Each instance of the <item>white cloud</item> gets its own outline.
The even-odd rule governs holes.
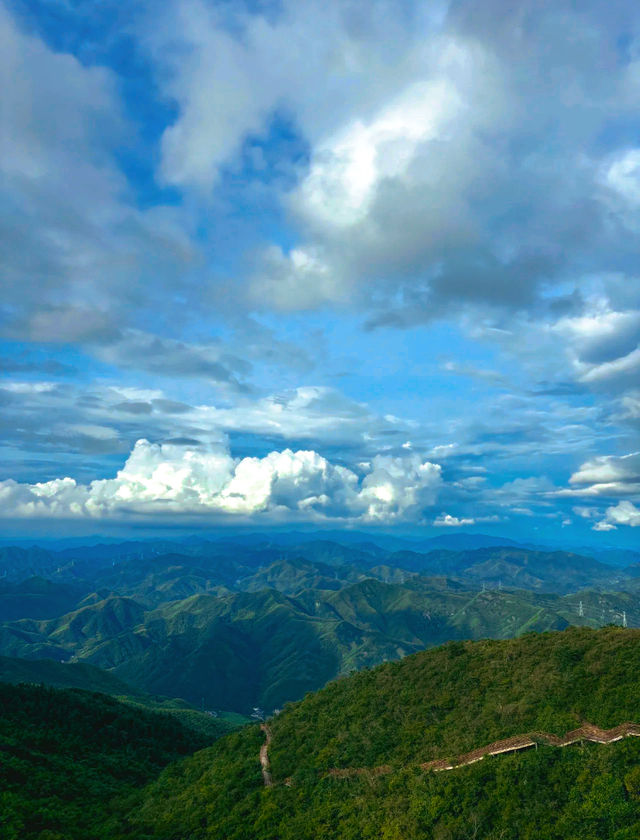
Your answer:
[[[38,38],[22,31],[5,6],[0,6],[2,125],[0,136],[0,237],[3,242],[3,282],[4,330],[10,337],[65,343],[89,338],[95,341],[114,335],[135,310],[150,304],[167,285],[180,286],[195,253],[188,236],[178,222],[178,210],[160,206],[139,210],[127,180],[116,160],[116,150],[136,146],[135,128],[127,122],[120,103],[115,74],[107,68],[87,66],[72,55],[54,51]]]
[[[441,482],[441,467],[428,461],[423,462],[417,453],[409,456],[395,457],[378,455],[374,457],[371,472],[362,480],[362,488],[359,494],[359,503],[365,504],[365,518],[373,520],[401,519],[410,514],[415,520],[420,518],[422,507],[433,505]]]
[[[640,207],[640,149],[632,148],[618,153],[606,167],[603,173],[603,182],[632,206]]]
[[[559,492],[564,495],[605,496],[616,496],[640,493],[640,451],[623,456],[598,456],[582,464],[580,468],[570,477],[570,483],[574,489]]]
[[[616,526],[608,522],[604,521],[599,521],[592,526],[592,530],[596,531],[605,532],[615,530]]]
[[[329,300],[338,303],[348,300],[349,288],[345,279],[336,266],[325,264],[323,254],[309,247],[295,248],[287,254],[278,246],[273,245],[266,248],[261,256],[259,271],[252,284],[250,294],[256,302],[262,303],[266,300],[272,305],[281,310],[301,310],[314,308]]]
[[[640,419],[640,391],[633,391],[621,398],[620,405],[622,413],[621,416],[626,419],[636,420]]]
[[[597,518],[600,514],[597,508],[588,507],[584,506],[573,506],[572,511],[578,516],[585,519],[590,519]]]
[[[622,378],[636,382],[640,374],[640,347],[628,353],[626,356],[590,368],[580,377],[581,381],[588,383],[597,383],[613,379]]]
[[[417,53],[423,52],[424,37],[439,28],[440,2],[405,14],[394,2],[375,2],[365,19],[341,2],[310,0],[303,5],[285,0],[274,15],[248,14],[242,5],[227,10],[194,1],[166,4],[162,15],[149,22],[142,38],[161,71],[167,91],[180,108],[176,122],[165,131],[162,142],[162,174],[168,182],[207,190],[214,184],[220,168],[231,160],[248,134],[259,134],[276,108],[291,109],[312,143],[344,123],[355,109],[370,110],[381,97],[388,97],[400,80],[410,77]]]
[[[620,502],[615,506],[609,507],[606,512],[606,519],[597,523],[596,530],[610,530],[619,525],[624,525],[632,527],[640,527],[640,508],[636,507],[632,502],[625,500]]]
[[[439,527],[458,527],[475,524],[475,518],[460,518],[448,514],[442,513],[434,520],[433,525]]]
[[[386,179],[404,178],[421,145],[451,131],[453,122],[464,108],[454,83],[443,77],[413,82],[367,122],[356,119],[334,135],[323,140],[315,147],[309,171],[297,190],[293,201],[312,226],[330,229],[350,227],[364,219],[371,210],[378,185]]]
[[[351,399],[335,389],[324,386],[307,385],[288,390],[255,400],[238,400],[232,408],[222,408],[206,405],[196,407],[191,416],[193,423],[202,427],[212,426],[229,430],[245,431],[288,438],[314,439],[333,442],[379,441],[382,434],[387,435],[394,431],[405,434],[413,427],[410,422],[394,417],[380,417],[375,415],[367,405]]]
[[[172,444],[153,444],[144,439],[138,441],[124,466],[113,479],[100,479],[83,486],[70,478],[32,484],[20,484],[12,480],[0,482],[0,497],[4,517],[100,517],[123,518],[143,514],[196,515],[251,515],[262,513],[286,519],[332,519],[387,522],[405,519],[420,520],[424,508],[434,503],[441,482],[440,467],[414,455],[403,458],[376,456],[363,479],[347,467],[333,464],[314,451],[274,451],[262,458],[233,459],[225,442],[212,443],[206,448]]]

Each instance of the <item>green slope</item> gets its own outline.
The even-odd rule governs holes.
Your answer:
[[[0,615],[3,621],[17,620],[23,618],[46,619],[55,617],[71,611],[87,593],[87,588],[81,584],[73,583],[59,583],[40,577],[33,577],[18,583],[0,581]]]
[[[0,683],[43,685],[59,688],[68,688],[109,694],[130,705],[169,714],[199,736],[212,741],[248,722],[249,718],[231,713],[212,715],[193,708],[185,702],[171,698],[151,697],[135,689],[111,673],[86,663],[62,663],[49,660],[26,660],[9,657],[0,657]]]
[[[136,693],[130,686],[110,673],[85,663],[61,663],[49,659],[37,660],[26,660],[18,658],[0,656],[0,682],[17,684],[22,683],[43,684],[59,688],[76,688],[113,695],[135,695]]]
[[[38,838],[42,840],[83,840],[104,835],[96,826],[108,819],[113,809],[112,799],[130,795],[158,774],[168,763],[210,743],[212,739],[195,734],[169,715],[131,707],[102,694],[37,686],[0,684],[0,835],[7,840]]]
[[[611,744],[539,749],[491,759],[446,773],[427,773],[416,766],[432,757],[447,757],[507,736],[533,730],[546,730],[560,735],[586,721],[608,728],[629,719],[640,723],[640,632],[611,628],[596,631],[575,628],[559,633],[531,634],[515,641],[455,642],[337,681],[286,710],[272,720],[271,766],[276,786],[264,789],[257,755],[264,738],[256,726],[240,732],[170,768],[142,792],[139,803],[120,826],[136,836],[167,840],[213,838],[244,840],[304,840],[313,838],[411,840],[415,838],[507,840],[631,840],[640,836],[640,738]],[[331,767],[372,767],[387,764],[392,770],[381,777],[372,772],[346,779],[326,776]]]
[[[387,584],[370,578],[337,590],[307,590],[294,597],[272,590],[236,593],[222,597],[200,594],[149,610],[129,598],[113,597],[89,601],[79,609],[55,619],[8,622],[0,628],[0,653],[16,657],[83,661],[107,670],[145,694],[180,697],[197,707],[234,710],[247,714],[255,704],[269,711],[318,688],[334,677],[400,657],[451,639],[508,638],[530,631],[561,629],[574,622],[592,626],[622,615],[614,610],[627,608],[630,625],[640,619],[632,596],[595,593],[564,597],[527,591],[476,591],[448,579],[413,578],[402,583]],[[582,599],[584,616],[578,615]]]

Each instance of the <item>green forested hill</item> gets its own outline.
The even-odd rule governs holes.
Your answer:
[[[316,689],[338,675],[399,657],[453,638],[516,635],[527,630],[560,629],[568,624],[561,599],[538,602],[532,593],[475,592],[448,581],[411,580],[399,585],[368,579],[338,590],[308,590],[293,598],[271,589],[225,596],[197,595],[147,611],[131,599],[114,597],[91,603],[63,617],[44,621],[24,620],[5,624],[0,630],[0,654],[28,658],[73,658],[107,669],[142,692],[181,697],[199,706],[203,698],[207,708],[249,711],[255,704],[270,710]]]
[[[123,702],[140,708],[159,711],[171,715],[199,736],[211,741],[247,722],[249,718],[233,713],[214,715],[197,710],[184,701],[166,697],[152,697],[134,689],[129,685],[109,672],[83,662],[61,663],[49,659],[31,660],[0,656],[0,683],[42,685],[58,688],[68,688],[108,694]]]
[[[113,809],[112,798],[128,796],[157,775],[169,763],[213,741],[187,728],[170,715],[131,707],[103,694],[38,686],[0,684],[0,836],[5,840],[25,840],[38,837],[42,840],[86,840],[104,835],[97,827],[108,819]]]
[[[72,610],[80,600],[86,595],[87,587],[77,583],[59,583],[40,577],[33,577],[17,583],[12,583],[5,581],[0,581],[0,614],[2,622],[24,618],[45,619],[55,617]]]
[[[572,623],[599,625],[610,616],[620,621],[626,608],[629,625],[640,621],[635,596],[594,592],[563,596],[523,591],[473,590],[445,578],[411,578],[403,583],[387,583],[369,578],[336,590],[307,589],[294,597],[270,589],[217,596],[202,593],[149,610],[129,598],[86,599],[85,606],[54,619],[10,621],[0,627],[0,654],[30,659],[47,658],[87,662],[106,670],[145,694],[181,697],[197,707],[234,710],[247,714],[255,704],[269,711],[324,685],[330,679],[454,639],[515,637],[529,631],[561,629]]]
[[[170,768],[143,792],[140,804],[121,826],[122,835],[174,840],[186,837],[279,840],[382,838],[401,840],[417,838],[507,840],[636,840],[640,833],[640,738],[607,745],[578,745],[562,749],[542,746],[529,752],[488,758],[477,764],[438,774],[417,767],[428,758],[452,756],[509,735],[540,729],[561,735],[587,721],[607,728],[628,720],[640,722],[640,632],[611,628],[596,631],[575,628],[559,633],[531,634],[517,640],[469,643],[455,642],[337,681],[287,709],[271,721],[273,737],[270,750],[274,787],[264,789],[257,756],[263,738],[257,726],[236,734]],[[332,767],[367,767],[371,770],[351,779],[327,776]],[[376,775],[375,766],[391,765],[386,775]]]
[[[20,683],[43,684],[59,688],[78,688],[113,695],[136,695],[135,691],[127,684],[110,673],[85,663],[61,663],[49,659],[29,660],[12,657],[0,656],[0,682],[16,684]]]
[[[640,833],[640,737],[606,745],[580,744],[562,749],[546,746],[511,755],[498,756],[439,774],[419,768],[427,759],[449,757],[515,734],[542,730],[560,735],[587,722],[609,728],[626,721],[640,722],[640,631],[612,627],[599,630],[577,628],[501,641],[455,642],[340,679],[288,707],[269,722],[273,734],[269,750],[274,786],[265,789],[258,756],[265,735],[252,725],[176,762],[204,742],[169,718],[122,705],[102,695],[29,686],[0,686],[0,835],[11,840],[244,840],[423,840],[579,840],[636,840]],[[334,768],[359,769],[358,775],[340,778],[329,773]]]

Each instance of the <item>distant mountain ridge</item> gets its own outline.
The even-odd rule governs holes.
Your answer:
[[[581,555],[500,545],[457,550],[438,548],[425,553],[405,548],[394,550],[354,539],[348,546],[312,535],[302,544],[290,533],[289,544],[261,543],[262,535],[249,535],[241,542],[195,540],[183,543],[178,553],[175,542],[128,543],[70,549],[52,554],[8,548],[3,556],[14,570],[0,581],[0,654],[13,657],[89,663],[108,671],[142,692],[183,698],[191,703],[246,713],[256,704],[270,710],[316,689],[335,677],[453,639],[518,636],[530,630],[560,629],[572,623],[600,626],[609,622],[634,626],[640,623],[634,592],[640,588],[639,570],[615,568]],[[21,578],[31,567],[49,565],[50,577]]]
[[[147,596],[156,603],[224,587],[230,590],[243,588],[242,582],[279,561],[320,563],[330,566],[352,567],[361,573],[383,566],[425,574],[447,574],[470,582],[543,589],[547,591],[572,591],[584,586],[601,585],[613,586],[639,575],[637,570],[616,568],[585,556],[563,551],[546,551],[515,546],[496,545],[461,549],[435,548],[421,552],[417,547],[388,550],[372,544],[345,545],[334,541],[314,539],[298,544],[255,543],[249,539],[240,544],[202,542],[180,546],[165,542],[150,544],[136,543],[77,549],[51,554],[14,548],[0,549],[0,593],[9,586],[37,576],[59,583],[71,583],[85,587],[86,592],[104,588],[141,598],[135,587],[146,584]],[[346,583],[354,578],[346,575]]]
[[[113,595],[102,600],[87,599],[86,605],[57,619],[11,621],[0,627],[0,653],[29,659],[42,658],[87,662],[107,670],[144,693],[183,697],[197,706],[203,697],[208,707],[248,712],[255,704],[269,710],[300,697],[337,676],[454,639],[516,636],[532,630],[561,629],[574,622],[596,626],[626,610],[628,623],[640,623],[634,596],[607,596],[596,592],[568,596],[550,595],[524,591],[474,590],[446,578],[411,577],[403,583],[387,583],[369,578],[332,590],[305,589],[294,597],[270,588],[224,595],[198,594],[148,610],[133,599]]]

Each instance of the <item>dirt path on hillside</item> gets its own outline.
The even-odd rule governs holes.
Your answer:
[[[267,724],[264,723],[259,726],[265,735],[265,741],[260,749],[260,761],[262,769],[262,774],[265,788],[273,786],[273,782],[270,767],[268,753],[268,749],[271,742],[272,736],[271,730]]]
[[[486,757],[511,753],[536,747],[540,744],[560,748],[584,741],[601,744],[609,744],[630,737],[640,737],[640,724],[627,722],[607,731],[587,722],[579,728],[566,733],[562,738],[550,733],[542,732],[531,732],[497,741],[450,759],[436,759],[418,765],[422,770],[436,772],[456,769],[482,760]],[[389,764],[375,767],[334,768],[324,774],[336,778],[350,778],[358,776],[379,776],[391,773],[393,769]],[[274,785],[270,769],[268,750],[273,736],[268,725],[264,723],[260,727],[265,735],[265,741],[260,749],[260,760],[265,788]],[[284,783],[289,787],[292,783],[288,780]]]
[[[625,723],[609,730],[605,730],[586,722],[581,728],[567,732],[563,738],[544,732],[531,732],[500,740],[460,755],[453,759],[436,759],[419,765],[422,770],[436,772],[455,769],[480,761],[486,757],[517,752],[535,747],[539,744],[561,748],[584,741],[601,744],[609,744],[627,737],[640,737],[640,725],[633,723]],[[392,768],[387,765],[378,767],[350,768],[338,768],[329,770],[327,775],[339,778],[347,778],[362,775],[382,775],[392,772]]]

